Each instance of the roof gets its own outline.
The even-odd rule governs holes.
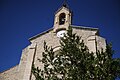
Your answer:
[[[99,29],[97,28],[88,27],[80,26],[71,25],[72,27],[73,28],[80,29],[93,31],[97,31],[97,33],[99,33]],[[29,37],[29,41],[33,40],[47,33],[48,33],[54,29],[52,28],[51,28],[47,30],[34,36],[30,38]]]

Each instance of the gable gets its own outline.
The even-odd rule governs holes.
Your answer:
[[[98,35],[99,35],[99,29],[97,28],[93,28],[89,27],[79,26],[71,25],[73,29],[81,30],[86,32],[89,31],[97,33],[95,34]],[[30,42],[35,39],[37,39],[37,38],[42,36],[51,32],[55,34],[57,34],[53,32],[53,28],[52,28],[50,29],[49,29],[41,33],[34,36],[30,38],[29,39]]]
[[[69,11],[67,12],[72,12],[70,9],[63,6],[62,7],[58,9],[55,13],[56,14],[62,10]]]

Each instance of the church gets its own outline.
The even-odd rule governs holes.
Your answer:
[[[22,50],[22,54],[21,58],[20,63],[12,68],[1,73],[0,74],[0,80],[35,80],[31,72],[32,64],[36,64],[34,65],[39,66],[42,68],[43,66],[38,60],[38,58],[42,58],[42,52],[44,51],[43,44],[44,46],[44,41],[46,41],[48,45],[53,47],[54,49],[54,51],[58,51],[60,43],[59,42],[60,38],[64,36],[64,33],[66,33],[68,29],[69,26],[71,26],[73,30],[73,33],[75,33],[79,36],[81,36],[82,40],[84,40],[85,43],[88,47],[91,52],[96,52],[97,50],[101,50],[101,48],[105,49],[106,45],[106,42],[104,38],[99,35],[99,29],[97,28],[93,28],[89,27],[81,26],[72,25],[72,19],[73,13],[70,9],[65,1],[59,9],[55,12],[54,19],[53,27],[52,28],[30,38],[29,40],[31,44],[24,49]]]

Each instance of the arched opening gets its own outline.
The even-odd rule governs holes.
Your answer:
[[[61,13],[59,17],[59,25],[63,25],[65,22],[65,17],[66,17],[65,13]]]

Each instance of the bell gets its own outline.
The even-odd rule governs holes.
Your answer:
[[[65,21],[64,17],[63,19],[62,17],[62,21]]]

